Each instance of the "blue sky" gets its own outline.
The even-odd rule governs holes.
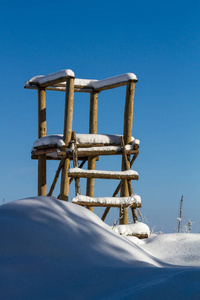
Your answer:
[[[5,198],[6,202],[25,197],[37,195],[37,162],[30,158],[32,144],[37,138],[37,92],[23,89],[24,82],[35,75],[46,74],[68,68],[72,69],[78,78],[100,79],[129,72],[135,73],[139,80],[136,87],[134,113],[133,135],[141,141],[140,153],[134,166],[140,176],[139,182],[133,182],[134,192],[142,196],[142,213],[146,216],[150,227],[155,227],[155,231],[173,232],[176,225],[176,220],[180,198],[184,196],[183,208],[184,224],[190,219],[194,222],[193,231],[200,232],[200,186],[199,181],[200,159],[199,149],[200,145],[199,115],[200,109],[199,83],[200,75],[200,1],[60,1],[36,1],[31,3],[26,1],[0,1],[0,50],[1,70],[0,74],[1,90],[1,143],[0,202]],[[99,125],[98,129],[100,133],[122,133],[122,127],[124,96],[124,87],[119,89],[101,93],[99,97]],[[47,129],[49,134],[59,133],[62,129],[64,94],[51,92],[47,94]],[[89,96],[76,94],[75,102],[74,129],[78,132],[88,132],[88,118]],[[111,195],[117,183],[98,180],[95,194]],[[111,160],[104,159],[98,162],[98,168],[120,169],[120,158]],[[56,164],[49,164],[48,180],[50,181],[56,170]],[[109,223],[118,215],[114,211],[108,218]]]

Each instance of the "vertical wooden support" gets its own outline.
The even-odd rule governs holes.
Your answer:
[[[67,148],[69,145],[69,143],[71,139],[72,129],[73,111],[74,91],[74,78],[72,77],[66,79],[66,87],[65,102],[64,123],[64,135],[63,139],[66,146]],[[68,170],[70,167],[70,159],[66,158],[63,166],[61,178],[60,195],[60,199],[67,201],[68,201],[69,189],[69,183]]]
[[[76,134],[74,130],[72,133],[72,137],[71,141],[72,145],[73,157],[73,166],[74,168],[78,168],[78,160],[77,151],[76,138]],[[76,196],[81,194],[80,187],[80,181],[79,177],[76,177],[75,180],[75,188]]]
[[[121,141],[122,145],[122,154],[124,162],[124,166],[125,170],[129,170],[130,168],[131,163],[132,162],[128,161],[127,155],[125,149],[125,145],[123,137],[122,137]],[[131,180],[127,180],[127,183],[129,192],[129,196],[133,196],[133,191],[132,184]],[[131,211],[132,209],[132,214],[134,223],[138,221],[137,213],[136,208],[133,208],[132,206]]]
[[[46,100],[45,89],[38,89],[38,138],[43,138],[41,137],[46,136]],[[46,196],[46,155],[40,155],[38,158],[38,196]]]
[[[131,141],[132,132],[133,118],[134,97],[135,89],[135,82],[131,81],[130,80],[127,84],[126,93],[125,107],[124,114],[124,131],[123,133],[125,145],[130,143]],[[128,208],[122,208],[124,209],[120,209],[120,224],[128,224]],[[122,180],[121,183],[121,188],[120,197],[127,197],[129,196],[129,192],[128,185],[126,180]],[[127,155],[129,168],[130,168],[130,156],[128,156]],[[126,169],[124,168],[123,159],[122,160],[122,170]]]
[[[90,95],[90,114],[89,129],[89,133],[91,134],[95,134],[97,133],[97,129],[98,111],[98,92],[92,92]],[[86,195],[92,197],[94,197],[94,178],[88,178],[87,180]],[[95,170],[95,167],[96,157],[89,157],[88,160],[88,169],[93,170]],[[93,211],[93,207],[89,207],[89,210]]]

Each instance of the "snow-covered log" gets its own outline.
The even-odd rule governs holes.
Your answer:
[[[81,205],[82,206],[86,206],[105,207],[141,207],[141,197],[138,195],[134,195],[130,197],[99,197],[95,198],[82,195],[78,195],[72,199],[72,203]]]
[[[129,179],[138,180],[139,177],[137,172],[133,170],[121,171],[113,171],[95,170],[85,170],[78,168],[70,168],[68,172],[69,177],[74,177],[74,178],[78,177],[85,178],[94,178],[113,179]]]

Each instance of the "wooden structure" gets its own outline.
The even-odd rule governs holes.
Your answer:
[[[52,195],[55,186],[61,171],[61,179],[59,199],[68,201],[69,189],[70,183],[75,177],[76,195],[72,202],[85,206],[92,210],[92,206],[103,206],[106,208],[102,218],[104,221],[110,207],[120,207],[120,224],[128,224],[128,209],[131,208],[134,222],[137,221],[137,215],[136,208],[141,206],[140,196],[134,196],[131,180],[138,180],[138,173],[130,169],[139,153],[139,141],[134,139],[132,135],[133,110],[135,86],[137,78],[133,73],[129,73],[102,80],[88,80],[75,78],[74,72],[68,69],[44,76],[38,76],[34,77],[25,83],[25,88],[38,90],[38,139],[34,144],[32,152],[32,158],[38,160],[38,195]],[[124,130],[122,136],[110,135],[102,135],[97,133],[98,97],[100,92],[109,89],[116,88],[120,86],[126,86],[126,90],[124,114]],[[65,101],[64,122],[63,135],[47,135],[46,124],[46,105],[45,90],[65,91]],[[89,130],[88,134],[72,134],[73,106],[75,92],[84,92],[90,94],[90,109]],[[100,198],[94,198],[94,178],[113,179],[121,180],[112,197]],[[122,155],[122,167],[121,171],[103,171],[95,170],[95,164],[97,159],[103,155]],[[47,194],[46,173],[46,160],[60,160],[60,162],[54,180],[48,193]],[[81,195],[79,177],[87,178],[86,196]],[[89,169],[85,170],[81,168],[87,160]],[[70,161],[73,160],[73,168],[70,168]],[[78,166],[80,159],[83,162]],[[120,197],[116,197],[119,192],[120,190]]]

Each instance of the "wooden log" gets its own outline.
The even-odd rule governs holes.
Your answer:
[[[73,112],[74,90],[74,78],[67,78],[66,85],[66,91],[65,104],[64,123],[64,133],[63,140],[66,146],[67,148],[71,139],[72,131]]]
[[[131,207],[132,217],[135,224],[138,220],[138,218],[136,208]]]
[[[130,80],[132,81],[128,81],[120,82],[112,84],[108,84],[99,88],[94,89],[96,90],[94,91],[99,92],[106,90],[115,88],[127,85],[129,82],[136,82],[139,80]]]
[[[61,87],[58,85],[54,85],[56,86],[51,86],[45,87],[45,90],[58,91],[65,92],[66,90],[65,86]],[[93,92],[93,89],[89,89],[84,87],[85,88],[76,88],[75,86],[74,91],[75,92],[89,93]],[[38,89],[38,86],[33,86],[29,85],[31,86],[26,86],[23,88],[30,89]]]
[[[110,209],[110,207],[106,207],[106,208],[101,218],[102,221],[105,221],[105,219]]]
[[[79,158],[82,157],[94,157],[95,154],[95,157],[102,155],[120,155],[122,154],[121,147],[117,146],[110,146],[112,147],[107,146],[105,151],[105,147],[77,148],[77,153]],[[33,156],[38,156],[44,154],[51,154],[49,153],[57,152],[58,157],[67,156],[72,157],[72,153],[71,149],[66,149],[66,151],[62,151],[57,147],[53,147],[53,145],[51,149],[51,147],[42,147],[31,151]],[[127,155],[131,155],[132,154],[137,155],[139,154],[139,150],[129,149],[131,150],[126,150]],[[97,160],[97,158],[94,159]],[[58,149],[58,153],[57,151]]]
[[[139,176],[138,176],[137,172],[132,171],[128,172],[124,171],[109,171],[91,170],[82,170],[78,168],[72,169],[74,168],[70,169],[69,169],[68,173],[70,177],[74,177],[74,178],[78,177],[83,178],[89,178],[116,179],[127,179],[138,180]],[[128,194],[127,197],[129,196]]]
[[[122,136],[121,140],[122,144],[122,154],[124,162],[124,168],[127,170],[131,169],[130,168],[130,164],[129,164],[125,150],[124,138]],[[128,188],[129,192],[129,196],[133,196],[133,191],[132,184],[131,180],[127,180]],[[135,208],[132,208],[132,213],[134,224],[137,220],[138,221],[137,213]]]
[[[82,148],[78,148],[78,155],[79,157],[90,156],[110,155],[120,155],[122,154],[121,147],[117,146],[110,146],[112,147],[107,146],[106,149],[103,147]],[[139,152],[139,150],[135,150],[131,149],[129,150],[127,150],[127,154],[138,154]]]
[[[53,191],[56,185],[60,172],[64,164],[66,157],[63,157],[62,160],[61,160],[57,170],[52,184],[48,194],[47,196],[52,196]]]
[[[83,201],[79,202],[75,202],[77,203],[74,203],[82,206],[86,206],[87,208],[91,206],[94,207],[109,207],[107,208],[116,207],[124,207],[122,208],[131,207],[141,207],[141,204],[122,204],[124,205],[118,204],[110,204],[98,203],[94,202],[90,201],[92,202],[86,202]]]
[[[121,137],[122,149],[122,155],[124,164],[124,168],[125,170],[129,170],[130,168],[130,162],[128,162],[127,156],[125,152],[125,148],[124,139],[125,138]],[[127,180],[128,188],[130,197],[132,194],[133,196],[133,190],[131,180]]]
[[[92,134],[97,134],[97,129],[98,113],[98,93],[96,92],[94,92],[90,94],[90,111],[89,128],[89,133]]]
[[[63,139],[66,146],[67,148],[69,145],[71,138],[72,129],[73,111],[74,89],[74,78],[67,78],[66,83],[66,90],[65,103],[64,124],[64,135]],[[67,201],[68,201],[69,187],[69,183],[68,170],[70,166],[70,159],[66,158],[63,168],[61,178],[60,195],[60,199]]]
[[[45,90],[43,89],[38,89],[38,138],[42,138],[40,137],[46,136],[46,99]],[[46,196],[46,155],[43,155],[39,157],[38,162],[38,196]]]
[[[47,189],[46,180],[46,157],[47,156],[43,155],[38,158],[38,196],[46,196]]]
[[[59,199],[66,201],[68,201],[69,189],[69,182],[68,171],[70,167],[70,159],[68,158],[66,158],[62,169],[62,174],[61,181],[60,194]]]
[[[96,92],[92,92],[90,95],[90,108],[89,127],[89,133],[92,134],[97,134],[97,129],[98,111],[98,93]],[[94,178],[89,178],[87,179],[86,194],[87,196],[94,197],[94,185],[95,181]],[[95,170],[96,158],[95,156],[90,156],[92,157],[88,157],[88,170]],[[89,206],[89,210],[93,211],[93,208]]]
[[[71,75],[64,73],[63,72],[62,76],[60,76],[57,78],[52,79],[52,77],[48,77],[48,79],[43,83],[30,83],[30,85],[36,85],[43,88],[47,88],[47,87],[59,84],[59,83],[67,81],[69,78],[73,78],[74,80],[74,74],[69,74]],[[67,82],[66,84],[66,90],[67,88]]]
[[[135,234],[126,235],[128,236],[132,236],[136,237],[140,239],[143,239],[148,238],[148,234],[139,234],[133,233]],[[119,234],[122,235],[124,234]]]
[[[127,84],[126,93],[125,107],[124,114],[124,130],[123,134],[124,138],[124,143],[128,145],[131,141],[132,132],[133,118],[134,95],[135,89],[135,82],[130,80]],[[120,224],[128,224],[128,210],[126,207],[124,210],[120,210]],[[123,180],[121,184],[121,192],[119,196],[124,197],[129,195],[129,192],[127,182]],[[128,163],[130,169],[130,158],[128,155]],[[122,170],[125,170],[124,165],[122,161]]]
[[[126,92],[126,97],[124,115],[124,132],[123,134],[124,138],[124,142],[125,144],[129,144],[131,141],[132,132],[133,118],[134,99],[135,87],[135,82],[131,81],[129,83],[128,81]]]
[[[107,198],[101,197],[95,198],[84,196],[80,196],[82,197],[76,197],[72,199],[72,203],[88,207],[88,206],[101,207],[141,207],[141,203],[136,201],[130,201],[130,197],[117,198],[115,197],[105,197]]]
[[[72,144],[73,160],[73,164],[74,168],[78,168],[78,162],[77,153],[76,138],[76,134],[74,130],[72,133],[72,138],[71,142]],[[76,195],[80,195],[81,194],[80,187],[80,181],[79,177],[76,177],[75,180],[75,189]]]
[[[46,119],[46,98],[45,89],[39,89],[38,92],[38,138],[42,138],[42,137],[46,136],[47,132]]]

